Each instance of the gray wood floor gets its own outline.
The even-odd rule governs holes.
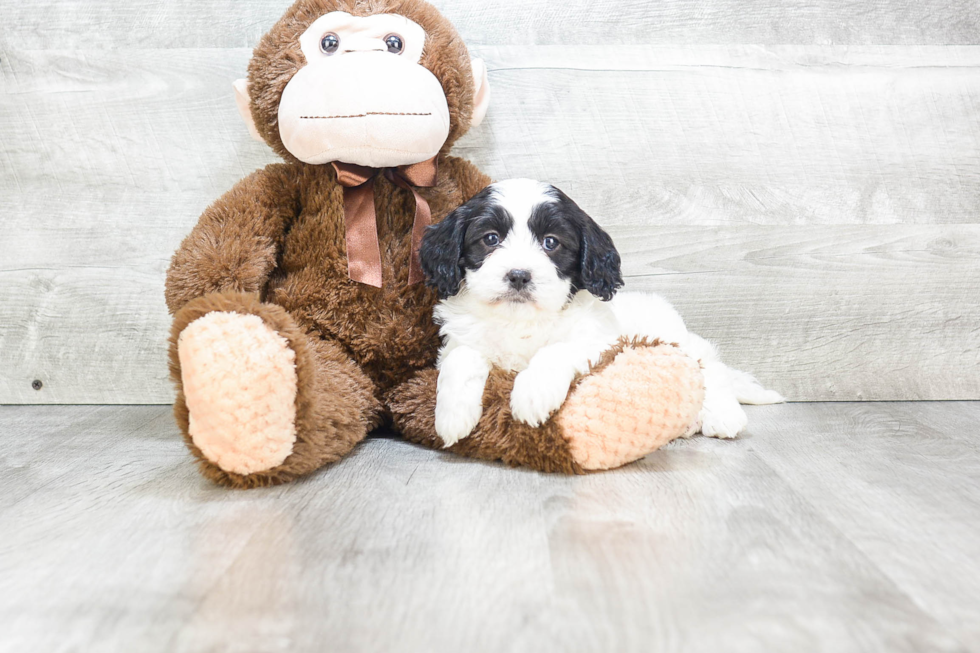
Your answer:
[[[751,433],[731,443],[701,438],[678,442],[623,470],[584,477],[549,476],[451,457],[394,439],[372,438],[342,463],[291,486],[248,492],[225,491],[199,478],[179,440],[167,407],[0,407],[0,651],[544,651],[980,651],[980,403],[826,403],[750,408]]]

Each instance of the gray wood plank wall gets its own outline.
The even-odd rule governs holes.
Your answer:
[[[614,234],[624,254],[630,287],[660,291],[677,304],[693,328],[717,342],[726,358],[796,400],[907,399],[980,399],[980,226],[980,6],[972,0],[927,2],[815,0],[694,2],[501,0],[495,4],[448,0],[437,3],[489,67],[494,96],[488,120],[455,149],[496,178],[529,175],[563,187]],[[165,367],[166,314],[162,287],[169,256],[206,206],[251,170],[275,159],[267,148],[250,140],[236,113],[229,83],[244,74],[251,47],[288,4],[287,0],[135,2],[116,0],[0,0],[0,403],[165,403],[173,399]]]

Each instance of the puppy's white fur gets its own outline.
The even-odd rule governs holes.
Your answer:
[[[533,426],[539,425],[561,406],[576,375],[586,372],[619,337],[645,337],[676,344],[686,353],[701,362],[705,381],[705,398],[698,422],[688,435],[700,430],[705,435],[724,438],[735,437],[747,425],[747,418],[739,403],[776,403],[784,400],[778,393],[766,390],[750,375],[727,367],[720,361],[713,345],[688,331],[679,313],[658,294],[620,292],[607,303],[582,290],[570,297],[571,281],[562,278],[549,256],[529,229],[528,222],[537,204],[556,201],[549,185],[529,180],[512,180],[492,185],[492,197],[514,217],[513,227],[478,269],[467,269],[460,292],[438,303],[434,314],[444,341],[438,362],[440,372],[437,390],[436,431],[447,447],[470,434],[482,414],[482,394],[491,365],[518,372],[511,397],[511,410],[514,418]],[[533,282],[530,298],[515,298],[507,283],[506,274],[513,269],[529,270]]]

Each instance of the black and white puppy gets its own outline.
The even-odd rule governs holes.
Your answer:
[[[650,338],[678,344],[683,351],[702,362],[706,396],[697,427],[707,436],[732,438],[745,428],[748,419],[739,402],[759,404],[784,401],[777,392],[766,390],[750,375],[724,366],[711,344],[687,330],[681,317],[667,301],[655,294],[616,292],[623,284],[618,253],[609,235],[563,192],[550,185],[531,180],[517,179],[492,184],[426,232],[421,245],[421,264],[429,285],[436,287],[441,300],[433,312],[444,342],[438,361],[436,431],[447,447],[470,434],[482,414],[482,394],[491,365],[518,372],[511,397],[512,416],[535,427],[561,406],[576,375],[584,372],[621,336]]]

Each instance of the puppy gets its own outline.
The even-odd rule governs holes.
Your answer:
[[[616,292],[623,286],[620,257],[609,235],[559,189],[541,182],[518,179],[493,184],[426,231],[421,246],[421,264],[429,285],[435,287],[441,300],[433,313],[444,343],[439,355],[435,428],[446,447],[469,435],[481,417],[484,386],[492,365],[517,373],[510,401],[513,418],[533,426],[539,425],[561,406],[576,375],[584,374],[620,336],[649,338],[675,344],[702,364],[706,396],[696,429],[708,436],[732,438],[746,427],[747,417],[740,403],[764,404],[784,401],[778,393],[764,389],[752,376],[724,366],[712,344],[687,330],[681,317],[667,301],[655,294]]]

